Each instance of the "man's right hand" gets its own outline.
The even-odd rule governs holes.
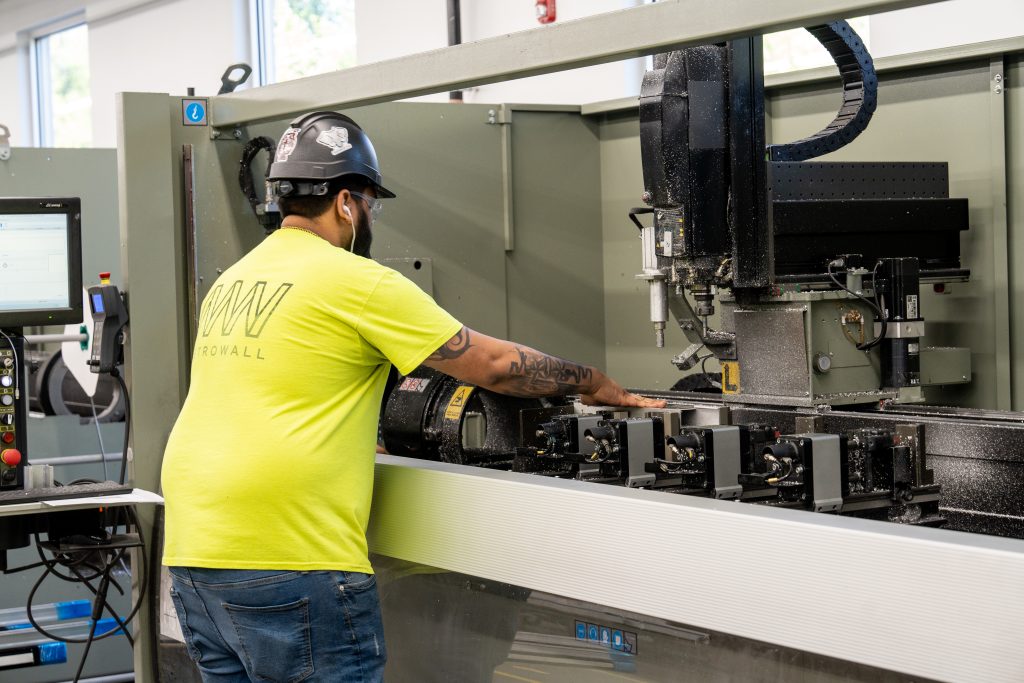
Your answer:
[[[425,361],[424,365],[467,382],[498,393],[522,397],[545,397],[579,393],[588,404],[597,405],[659,408],[665,405],[664,401],[644,398],[628,392],[597,369],[543,353],[534,349],[484,335],[464,327]]]
[[[592,392],[588,393],[581,393],[582,402],[586,405],[595,406],[653,408],[663,408],[667,405],[665,400],[648,398],[628,392],[614,380],[605,376],[605,381]]]

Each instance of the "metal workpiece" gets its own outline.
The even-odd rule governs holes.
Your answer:
[[[722,501],[382,456],[377,458],[374,509],[369,528],[370,550],[390,557],[597,604],[899,672],[909,676],[946,680],[1016,681],[1024,667],[1024,656],[1015,640],[1024,628],[1024,594],[1013,588],[1024,571],[1024,542]],[[737,547],[778,576],[800,576],[800,600],[788,600],[784,610],[749,610],[749,594],[736,588],[750,583],[749,564],[735,561]],[[894,606],[907,604],[907,577],[913,577],[914,594],[944,596],[927,604],[932,623],[957,623],[957,629],[932,629],[927,637],[907,639],[905,621],[878,617]],[[579,576],[685,576],[688,580],[664,582],[655,592],[645,581],[590,582]],[[849,586],[870,583],[868,599],[849,600]],[[558,519],[560,534],[537,534]],[[687,542],[665,542],[678,536],[685,529]],[[544,557],[544,563],[522,561],[522,557]],[[842,615],[843,629],[835,630],[836,615]]]
[[[677,295],[668,297],[669,310],[688,340],[706,346],[718,359],[736,359],[735,333],[727,331],[712,329],[706,323],[693,309],[685,295]]]
[[[426,52],[326,74],[210,98],[210,124],[219,128],[293,115],[305,111],[353,107],[449,91],[648,55],[694,45],[715,43],[737,37],[824,23],[841,17],[858,16],[932,3],[939,0],[822,0],[810,6],[801,0],[777,0],[770,4],[749,0],[725,14],[717,3],[704,0],[668,0]]]

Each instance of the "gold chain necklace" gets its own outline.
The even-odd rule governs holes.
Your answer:
[[[314,231],[302,227],[296,226],[282,226],[283,229],[289,229],[302,231],[315,236],[321,239],[325,239],[319,234]]]

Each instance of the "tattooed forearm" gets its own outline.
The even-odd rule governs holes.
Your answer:
[[[524,347],[516,346],[515,351],[519,359],[511,361],[507,378],[501,388],[503,392],[525,397],[552,396],[583,391],[592,386],[595,378],[593,368],[552,356]]]
[[[472,344],[470,330],[464,327],[445,344],[427,358],[428,361],[436,361],[453,360],[460,357],[468,351]]]

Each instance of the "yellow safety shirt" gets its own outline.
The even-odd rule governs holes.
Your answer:
[[[161,482],[166,502],[164,565],[208,568],[371,571],[365,535],[371,503],[375,447],[380,404],[391,363],[406,375],[462,328],[460,324],[408,279],[381,265],[333,246],[313,234],[294,229],[280,229],[219,277],[202,304],[188,396],[167,443]]]

